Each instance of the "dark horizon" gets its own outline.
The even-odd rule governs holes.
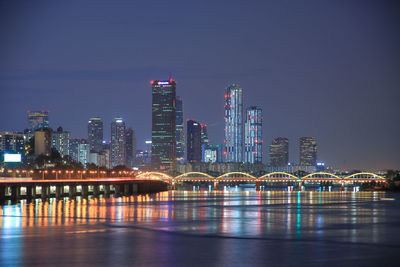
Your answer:
[[[223,108],[225,87],[236,82],[243,88],[244,107],[261,106],[264,116],[264,164],[268,159],[268,146],[274,137],[289,137],[290,162],[298,163],[298,137],[315,135],[318,146],[318,160],[338,168],[371,170],[400,169],[399,107],[400,63],[400,39],[398,32],[400,5],[397,1],[323,1],[282,2],[262,1],[218,3],[210,1],[191,3],[185,1],[119,2],[99,1],[34,1],[2,1],[0,5],[0,57],[0,131],[23,131],[27,126],[26,110],[50,110],[50,127],[61,126],[74,137],[87,137],[87,123],[90,117],[98,116],[103,118],[105,139],[109,139],[111,118],[121,117],[136,131],[138,148],[144,148],[144,140],[151,140],[151,80],[167,80],[170,74],[177,82],[177,95],[182,97],[184,106],[184,119],[192,119],[207,124],[211,143],[223,143]]]

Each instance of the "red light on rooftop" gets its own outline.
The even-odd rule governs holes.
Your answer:
[[[151,80],[150,83],[152,86],[154,84],[154,80]]]

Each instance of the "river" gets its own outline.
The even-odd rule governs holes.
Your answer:
[[[113,198],[66,199],[62,200],[51,199],[44,202],[37,200],[32,203],[23,202],[13,205],[0,206],[0,266],[24,266],[28,265],[47,266],[110,266],[114,265],[157,266],[363,266],[400,266],[400,194],[380,192],[286,192],[270,191],[262,192],[248,191],[244,192],[202,191],[170,191],[150,195]]]

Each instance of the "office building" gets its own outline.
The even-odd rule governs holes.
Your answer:
[[[222,145],[220,144],[202,144],[202,162],[207,163],[221,163],[223,159],[222,158]]]
[[[89,152],[92,153],[99,153],[102,151],[103,133],[103,123],[101,118],[97,117],[94,117],[89,119],[88,124],[88,136]]]
[[[129,128],[126,132],[126,166],[132,168],[134,165],[135,160],[136,156],[136,138],[135,131],[132,130],[134,129]]]
[[[262,149],[263,140],[262,133],[262,125],[263,121],[262,110],[261,108],[255,106],[251,106],[246,110],[245,129],[244,152],[244,161],[248,163],[262,163],[263,154]]]
[[[299,140],[299,150],[300,154],[299,163],[302,166],[314,166],[316,165],[317,157],[317,146],[315,137],[300,137]]]
[[[28,119],[29,129],[32,133],[37,130],[43,128],[48,128],[49,126],[49,112],[47,111],[42,111],[44,110],[40,111],[27,111],[27,115]]]
[[[60,154],[62,156],[64,156],[69,155],[70,145],[70,133],[66,131],[65,130],[64,132],[62,127],[58,127],[57,131],[53,132],[51,137],[52,139],[52,144],[51,146],[57,150]]]
[[[126,131],[125,124],[122,118],[114,118],[113,122],[111,124],[111,141],[110,145],[111,151],[111,163],[112,167],[113,167],[126,164]]]
[[[243,121],[243,94],[242,89],[237,85],[232,85],[226,88],[225,101],[225,117],[224,115],[225,124],[224,154],[226,162],[242,162],[243,152]]]
[[[86,139],[81,139],[81,141],[78,145],[78,159],[77,161],[81,163],[85,168],[88,162],[89,164],[89,147],[88,140]]]
[[[187,150],[187,161],[191,163],[200,163],[202,159],[202,145],[201,141],[202,133],[202,127],[200,123],[193,120],[187,120],[187,146],[186,144]]]
[[[274,139],[269,147],[269,157],[270,159],[269,166],[277,167],[279,166],[284,167],[282,166],[287,166],[289,161],[289,147],[288,138],[282,137],[278,137]]]
[[[184,112],[182,98],[178,96],[176,96],[176,160],[179,162],[184,162],[185,154],[185,144],[184,125],[184,115],[183,110]]]
[[[41,128],[40,130],[36,130],[34,133],[34,146],[35,156],[44,155],[49,156],[51,152],[51,147],[52,141],[51,137],[52,133],[52,129],[50,128]]]
[[[5,153],[16,154],[20,154],[23,159],[25,155],[25,137],[23,133],[15,132],[0,132],[0,162]]]
[[[151,81],[152,89],[152,140],[151,163],[153,170],[166,171],[164,172],[175,173],[176,167],[176,108],[175,104],[176,96],[176,82],[171,78],[167,81]]]

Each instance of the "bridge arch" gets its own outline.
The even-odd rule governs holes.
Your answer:
[[[218,179],[216,180],[226,178],[230,176],[228,175],[242,175],[255,180],[257,179],[256,177],[250,174],[242,172],[230,172],[223,174],[215,178]]]
[[[356,173],[343,178],[346,180],[358,179],[361,180],[369,180],[374,181],[376,180],[383,181],[387,180],[385,178],[379,175],[373,173],[365,172],[359,172],[361,173]]]
[[[280,179],[285,178],[296,180],[297,180],[300,178],[296,176],[285,172],[272,172],[267,174],[266,174],[258,178],[259,179],[271,179],[271,177]]]
[[[300,178],[302,180],[309,180],[316,179],[314,180],[323,179],[342,180],[343,180],[343,178],[334,174],[325,172],[313,172],[315,173],[311,173],[305,176]]]
[[[153,179],[167,180],[169,181],[173,179],[173,177],[165,173],[160,172],[156,172],[150,171],[151,172],[146,172],[138,174],[136,177],[136,178],[141,179],[146,179],[144,178]]]
[[[216,178],[206,173],[200,172],[187,172],[189,173],[184,173],[177,176],[172,179],[174,180],[178,180],[183,178],[184,177],[191,175],[198,175],[206,177],[210,179],[214,179]]]

